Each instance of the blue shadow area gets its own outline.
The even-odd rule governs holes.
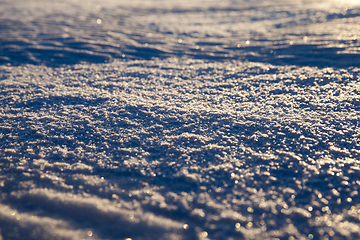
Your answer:
[[[155,26],[151,26],[147,29],[143,27],[136,29],[131,29],[123,22],[119,21],[118,25],[104,27],[97,24],[92,25],[87,22],[81,23],[73,16],[61,16],[65,18],[71,18],[70,24],[62,21],[53,20],[54,16],[46,16],[47,22],[42,19],[31,22],[18,21],[6,19],[0,19],[0,65],[21,65],[25,64],[44,65],[54,67],[59,67],[63,65],[71,65],[79,63],[103,63],[118,59],[148,59],[157,58],[180,57],[216,61],[236,60],[268,63],[276,65],[289,65],[343,68],[360,66],[360,54],[345,53],[347,49],[358,45],[356,38],[352,40],[340,41],[336,39],[328,40],[334,45],[330,46],[326,43],[286,44],[276,43],[269,39],[255,40],[255,44],[238,47],[236,42],[243,40],[233,38],[225,41],[222,37],[210,39],[183,34],[181,36],[185,42],[192,42],[192,44],[170,41],[177,37],[171,32],[164,30],[160,30]],[[328,20],[357,17],[358,13],[350,13],[344,15],[338,14],[327,15]],[[149,30],[163,37],[152,38],[147,35]],[[174,14],[184,14],[183,10],[173,11]],[[219,9],[223,11],[241,11],[234,9]],[[76,34],[79,30],[84,31],[83,35]],[[152,9],[142,14],[152,13]],[[291,27],[292,21],[285,26]],[[321,40],[322,36],[313,35]],[[211,12],[217,9],[207,9]],[[96,19],[94,15],[89,17]],[[283,39],[288,38],[284,34]]]

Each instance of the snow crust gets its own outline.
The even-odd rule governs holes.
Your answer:
[[[1,2],[0,36],[0,239],[289,239],[360,239],[360,159],[359,127],[360,105],[360,76],[358,46],[360,8],[347,2],[340,5],[330,1],[239,1],[140,1],[88,1],[16,1]]]

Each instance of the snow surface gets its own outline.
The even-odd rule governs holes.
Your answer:
[[[357,38],[360,34],[360,8],[355,1],[344,1],[340,4],[335,1],[223,1],[203,0],[169,1],[156,0],[140,1],[88,1],[2,0],[0,6],[0,239],[313,239],[360,239],[360,127],[360,58]]]

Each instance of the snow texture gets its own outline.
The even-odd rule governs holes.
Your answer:
[[[237,239],[360,239],[360,80],[360,46],[356,38],[360,35],[360,6],[350,1],[261,1],[201,0],[169,1],[156,0],[140,1],[87,1],[3,0],[0,6],[0,239]]]

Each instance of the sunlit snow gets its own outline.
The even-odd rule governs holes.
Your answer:
[[[86,1],[4,0],[0,5],[0,239],[286,239],[360,239],[360,128],[360,60],[358,39],[360,35],[360,5],[355,1],[254,1],[208,0],[174,1],[153,0],[143,1]]]

